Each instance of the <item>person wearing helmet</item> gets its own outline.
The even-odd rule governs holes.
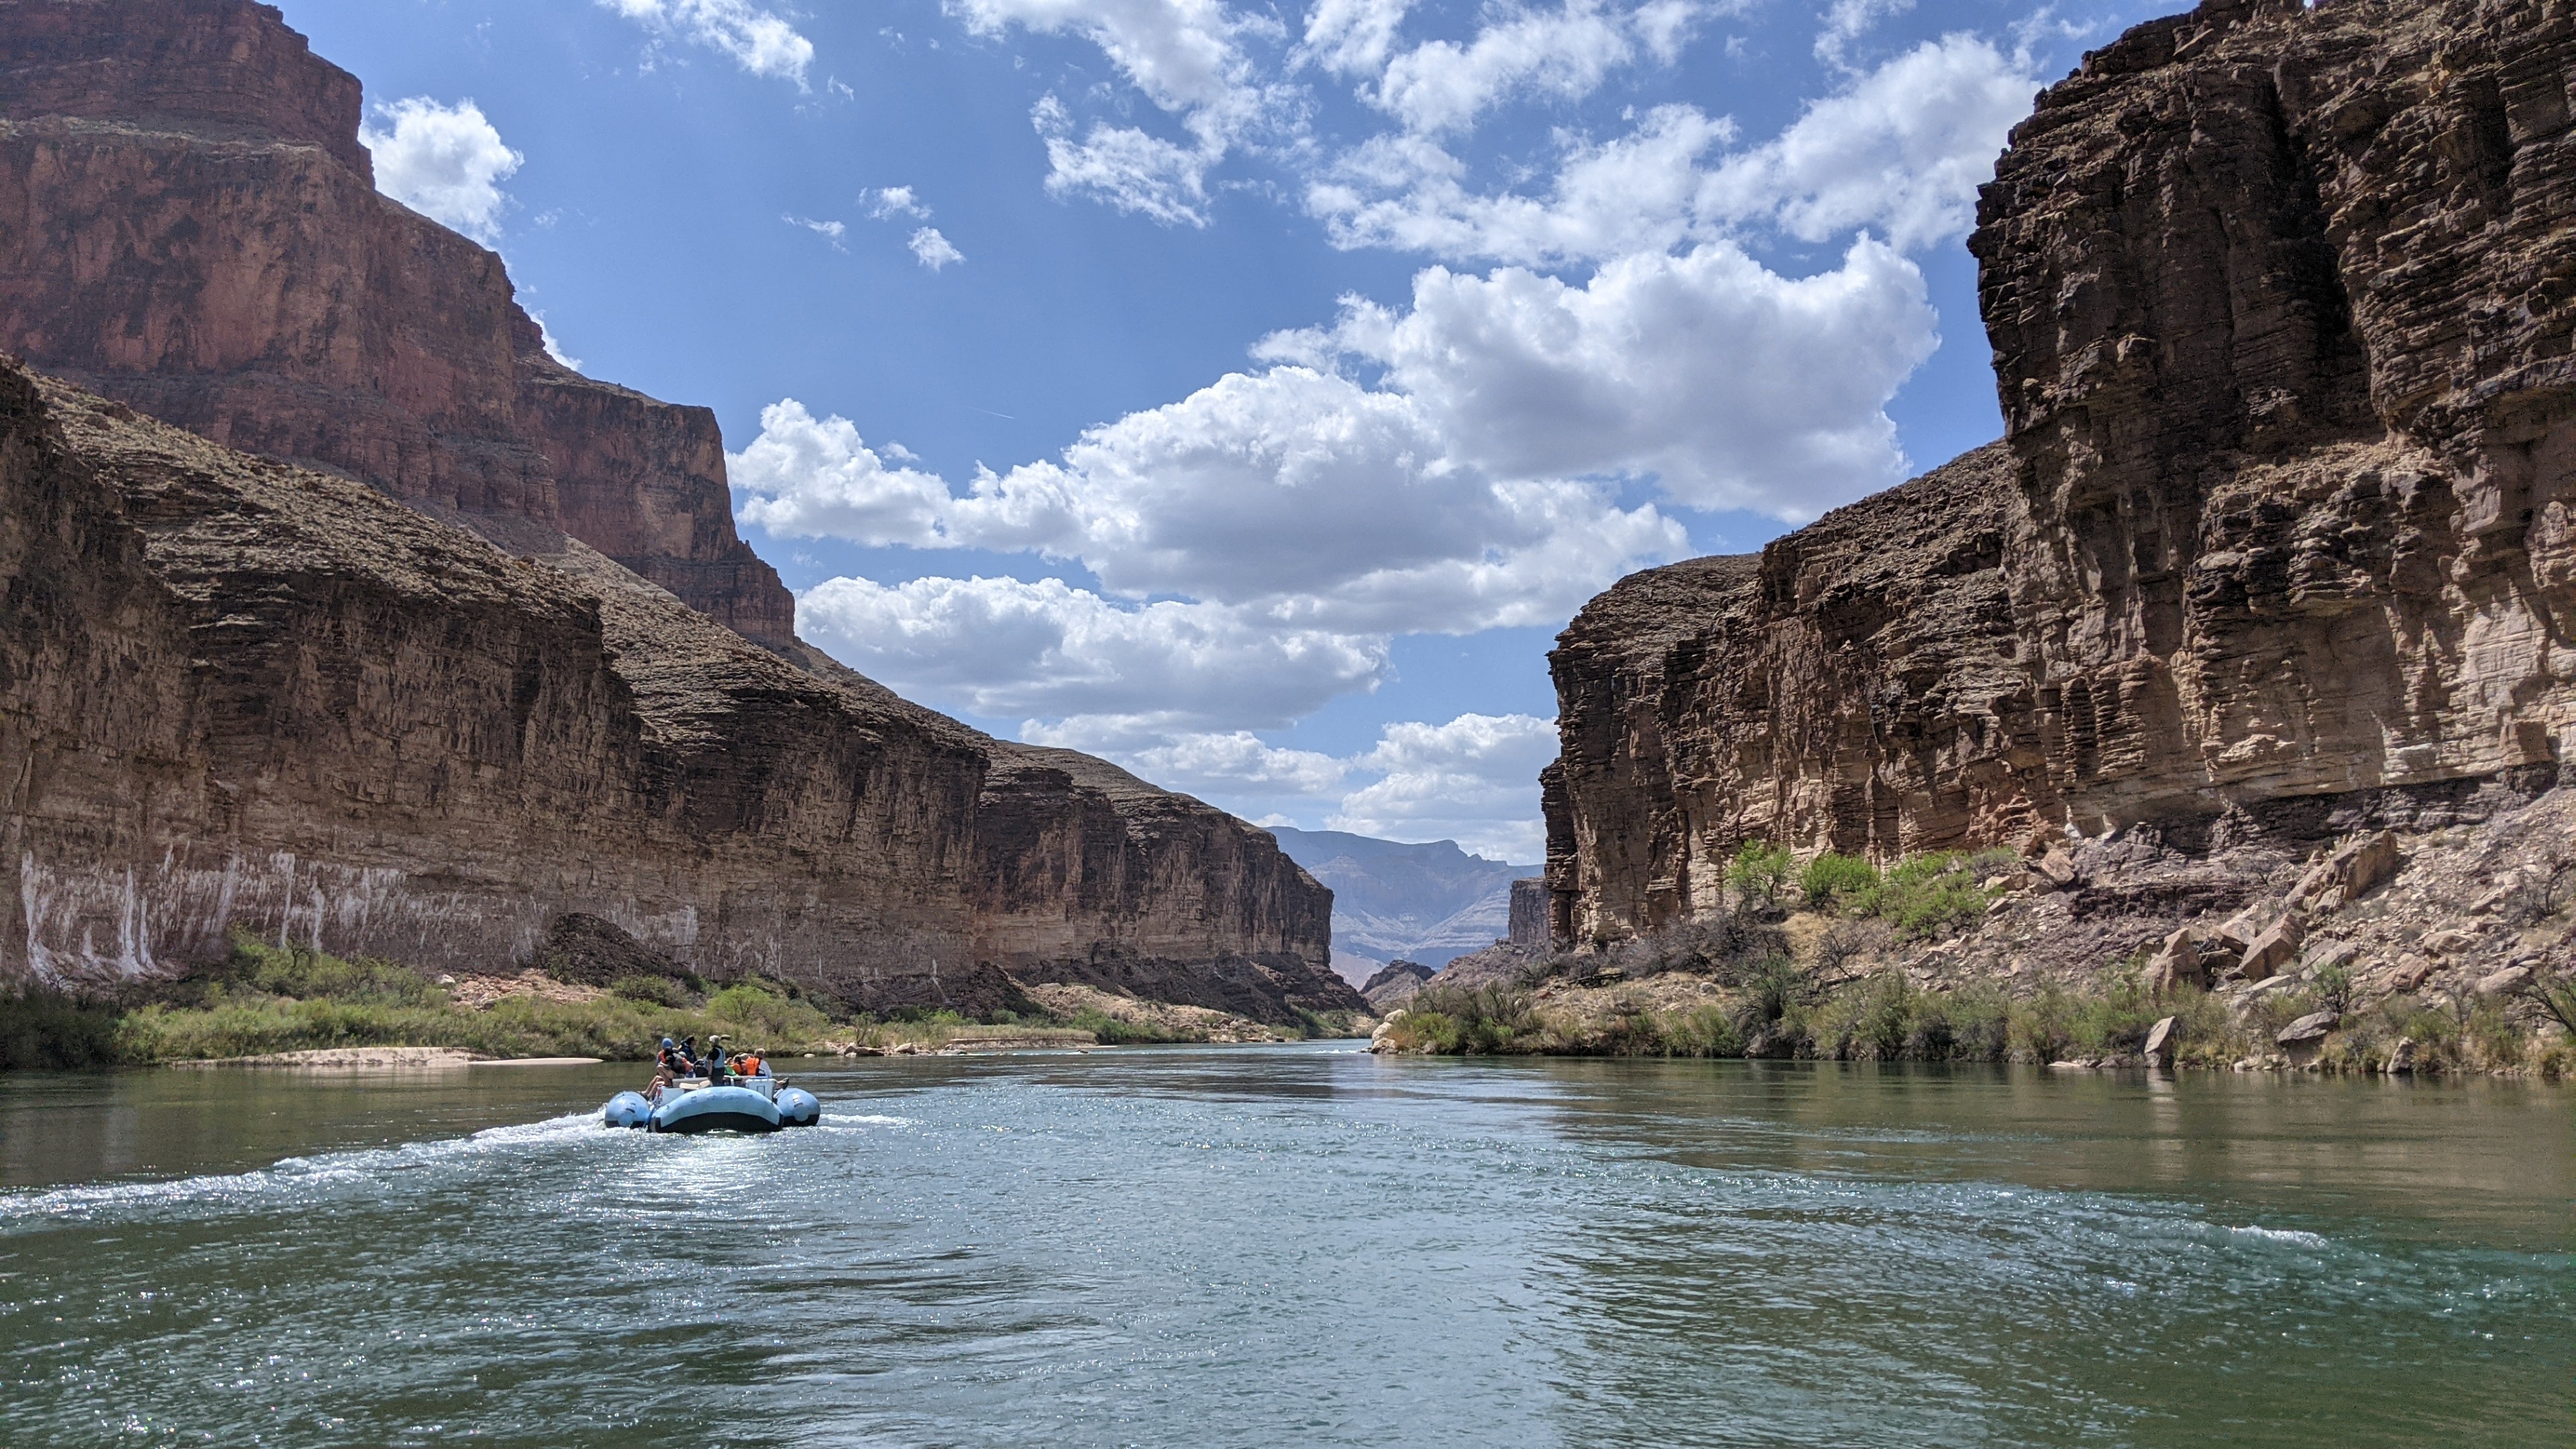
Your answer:
[[[661,1039],[655,1059],[654,1084],[656,1088],[676,1080],[686,1073],[686,1064],[679,1047],[671,1038],[666,1036]]]

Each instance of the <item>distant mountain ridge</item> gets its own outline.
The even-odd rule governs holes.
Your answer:
[[[1469,854],[1453,841],[1402,843],[1345,832],[1271,828],[1285,854],[1334,891],[1333,948],[1334,968],[1356,984],[1398,958],[1437,968],[1453,958],[1491,945],[1508,933],[1511,881],[1541,874],[1541,865],[1507,863]]]

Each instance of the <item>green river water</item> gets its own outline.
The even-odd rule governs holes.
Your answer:
[[[0,1079],[0,1444],[645,1446],[864,1445],[2572,1445],[2576,1430],[2576,1091],[2517,1085],[1715,1063],[1387,1060],[1318,1042],[1281,1048],[1129,1049],[1078,1055],[784,1064],[824,1099],[823,1126],[759,1139],[609,1132],[595,1113],[634,1067],[496,1069],[367,1077],[233,1069]]]

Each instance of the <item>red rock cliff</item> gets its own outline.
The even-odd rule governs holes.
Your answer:
[[[486,968],[525,956],[563,914],[599,915],[712,976],[763,970],[834,990],[858,1006],[1003,1006],[1019,982],[1084,981],[1289,1023],[1297,1010],[1364,1006],[1328,968],[1330,897],[1260,830],[1086,757],[1001,742],[901,700],[795,640],[791,597],[735,534],[714,416],[585,378],[546,359],[496,255],[375,194],[356,134],[358,86],[248,0],[0,0],[0,338],[77,389],[0,371],[0,846],[20,884],[0,931],[0,977],[81,980],[166,969],[220,950],[226,927],[429,965]]]
[[[359,83],[312,53],[271,8],[241,0],[0,0],[0,341],[35,365],[231,446],[348,472],[396,496],[558,525],[756,642],[793,643],[793,598],[735,533],[714,416],[589,380],[546,359],[497,255],[377,194],[358,133]]]
[[[2148,822],[2181,832],[2345,798],[2553,770],[2576,709],[2576,240],[2576,146],[2570,124],[2576,21],[2543,0],[2215,1],[2135,30],[2044,94],[2001,160],[1972,242],[2007,425],[2006,440],[1774,543],[1757,559],[1701,560],[1625,580],[1578,616],[1552,657],[1565,747],[1546,778],[1553,925],[1567,938],[1619,938],[1710,907],[1724,859],[1748,837],[1879,854],[1974,843],[2026,844]]]
[[[236,453],[0,361],[0,834],[17,886],[0,901],[0,978],[92,983],[167,971],[220,953],[230,927],[332,951],[380,954],[434,969],[494,969],[526,958],[562,915],[599,915],[707,976],[782,975],[871,1010],[923,1004],[986,1012],[1015,1003],[1014,982],[1081,980],[1291,1023],[1296,1009],[1351,1009],[1356,999],[1328,968],[1330,897],[1248,825],[1085,758],[996,742],[843,671],[802,667],[738,638],[582,544],[551,532],[505,550],[346,480]]]

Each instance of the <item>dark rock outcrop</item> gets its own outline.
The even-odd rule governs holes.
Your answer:
[[[529,964],[556,980],[582,985],[608,986],[628,977],[680,977],[684,972],[668,954],[651,949],[611,921],[581,911],[560,915],[551,923]]]
[[[1584,610],[1553,655],[1565,748],[1544,780],[1553,932],[1565,940],[1618,939],[1710,908],[1722,863],[1746,838],[1877,854],[1995,842],[2023,847],[2142,826],[2184,844],[2267,830],[2310,841],[2473,793],[2479,782],[2553,771],[2576,710],[2576,233],[2576,148],[2570,125],[2576,18],[2543,0],[2216,1],[2136,29],[2041,97],[1984,191],[1973,248],[2007,427],[2007,439],[1775,542],[1757,558],[1700,560],[1628,578]]]
[[[1396,960],[1371,975],[1359,988],[1374,1010],[1382,1014],[1410,1001],[1435,974],[1435,968],[1407,960]]]

